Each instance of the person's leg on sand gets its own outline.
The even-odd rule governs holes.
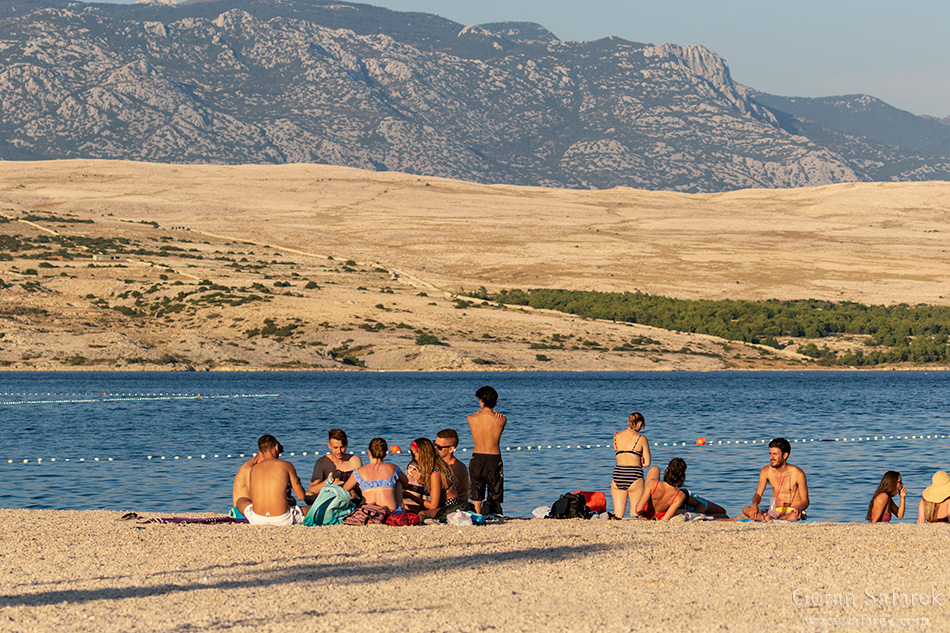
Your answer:
[[[611,494],[613,505],[613,516],[622,520],[625,514],[628,496],[628,490],[623,490],[617,487],[616,483],[612,479],[611,484]]]

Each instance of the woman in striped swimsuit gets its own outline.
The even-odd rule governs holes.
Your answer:
[[[635,412],[628,417],[628,428],[614,434],[613,442],[617,463],[613,471],[611,486],[611,492],[613,503],[613,516],[618,519],[622,519],[626,511],[628,496],[631,500],[631,507],[640,497],[643,487],[643,468],[650,466],[650,455],[648,439],[640,432],[645,426],[645,419],[641,413]]]

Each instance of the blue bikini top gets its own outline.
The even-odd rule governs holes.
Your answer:
[[[401,472],[400,468],[397,466],[394,474],[389,478],[378,480],[364,480],[356,469],[353,473],[362,491],[377,488],[394,488]]]

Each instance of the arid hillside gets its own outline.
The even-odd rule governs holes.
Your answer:
[[[795,351],[809,340],[799,338],[780,349],[544,311],[485,303],[458,296],[459,291],[543,288],[640,292],[690,299],[819,299],[877,304],[950,304],[950,255],[946,253],[950,221],[950,183],[850,184],[808,189],[693,195],[630,190],[576,191],[486,185],[327,166],[190,166],[98,161],[0,163],[0,364],[9,369],[326,369],[447,370],[510,369],[583,370],[805,368],[814,362]],[[820,342],[842,350],[866,344],[860,337],[838,337]]]

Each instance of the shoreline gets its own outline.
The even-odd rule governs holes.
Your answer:
[[[819,367],[815,366],[789,367],[726,367],[710,369],[647,368],[626,370],[620,369],[597,370],[583,369],[540,369],[536,368],[460,369],[449,368],[435,369],[365,369],[333,368],[218,368],[197,370],[130,367],[115,368],[65,367],[54,369],[27,369],[8,367],[0,367],[0,373],[101,373],[105,374],[122,373],[166,373],[170,374],[187,373],[233,373],[237,374],[256,373],[343,373],[432,374],[477,373],[490,374],[513,373],[553,373],[562,374],[585,373],[595,374],[638,373],[742,373],[759,372],[763,373],[818,372],[897,372],[950,371],[950,365],[911,367],[877,366],[864,367],[850,366]]]
[[[811,631],[824,627],[816,618],[840,618],[839,626],[863,618],[891,618],[897,626],[929,628],[950,617],[950,578],[938,553],[947,538],[941,526],[806,523],[797,525],[735,523],[517,519],[482,527],[430,526],[305,527],[265,528],[242,525],[166,525],[114,520],[122,513],[104,511],[0,510],[0,526],[6,535],[0,589],[0,630],[179,631],[194,628],[236,631],[285,631],[293,626],[315,631],[398,630],[419,631],[656,630],[687,631],[718,628],[740,631],[780,630]]]

